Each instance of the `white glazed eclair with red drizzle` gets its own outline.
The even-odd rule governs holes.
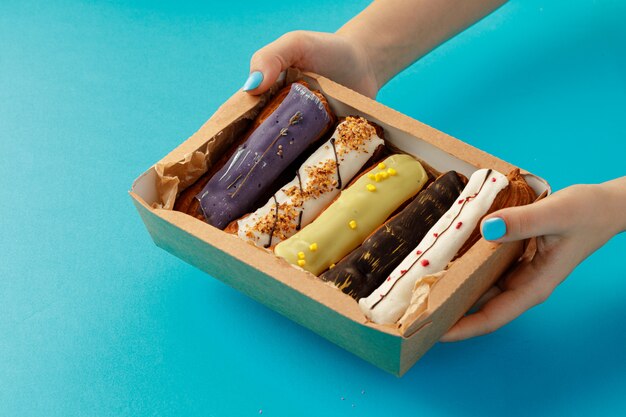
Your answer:
[[[303,164],[298,170],[294,179],[283,187],[261,208],[237,221],[237,233],[240,238],[251,242],[260,247],[269,248],[290,237],[303,227],[310,223],[325,209],[371,157],[379,147],[384,145],[384,141],[378,136],[374,127],[364,118],[350,116],[340,123],[330,139],[316,150]]]
[[[378,324],[392,324],[402,317],[409,305],[415,284],[424,277],[444,270],[470,236],[482,217],[486,214],[499,193],[509,185],[507,177],[495,170],[481,169],[474,173],[458,199],[446,213],[430,230],[414,250],[399,265],[381,285],[370,296],[360,299],[359,306],[368,319]]]

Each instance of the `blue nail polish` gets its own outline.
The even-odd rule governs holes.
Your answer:
[[[263,74],[259,71],[254,71],[256,72],[251,73],[243,86],[243,91],[248,91],[252,90],[256,88],[260,85],[263,80]]]
[[[482,227],[482,233],[483,237],[487,240],[496,240],[502,237],[506,234],[506,224],[503,219],[498,217],[494,217],[487,220],[483,222]]]

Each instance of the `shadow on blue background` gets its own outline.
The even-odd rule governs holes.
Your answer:
[[[461,343],[436,345],[403,379],[390,376],[154,247],[126,193],[133,179],[196,130],[245,80],[251,53],[290,29],[333,31],[366,5],[307,0],[290,6],[237,2],[219,7],[209,3],[93,1],[64,0],[59,2],[3,1],[0,5],[0,173],[3,182],[0,210],[0,416],[133,415],[239,416],[334,415],[621,415],[626,406],[626,362],[624,333],[626,272],[622,259],[626,238],[620,234],[580,266],[548,301],[494,334]],[[377,97],[383,103],[548,179],[556,190],[578,182],[598,182],[624,175],[626,95],[626,8],[621,1],[534,1],[514,1],[424,58],[390,82]]]

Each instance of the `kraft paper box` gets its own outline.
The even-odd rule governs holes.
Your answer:
[[[416,313],[412,321],[399,328],[369,323],[353,299],[307,272],[293,267],[272,254],[190,216],[172,209],[177,194],[191,184],[208,169],[248,126],[263,106],[284,83],[303,78],[312,89],[318,89],[324,94],[337,116],[360,115],[381,125],[390,144],[416,157],[437,173],[454,169],[468,177],[478,168],[491,168],[506,174],[516,167],[318,75],[289,70],[284,80],[280,81],[265,96],[255,97],[238,91],[192,136],[134,181],[130,193],[135,205],[155,243],[160,247],[377,366],[396,375],[402,375],[452,326],[523,252],[523,243],[494,244],[481,239],[465,255],[454,261],[443,277],[433,285],[423,310]],[[522,170],[527,181],[539,196],[546,196],[550,186],[543,180]]]

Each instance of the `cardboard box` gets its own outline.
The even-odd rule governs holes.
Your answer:
[[[311,274],[295,268],[273,255],[190,216],[170,209],[175,194],[189,185],[205,170],[204,158],[211,164],[248,125],[283,81],[279,81],[271,92],[261,97],[254,97],[238,91],[191,137],[135,180],[130,191],[131,197],[155,243],[160,247],[377,366],[398,376],[406,372],[476,301],[522,253],[523,243],[493,244],[481,239],[465,255],[454,262],[444,277],[433,286],[425,309],[413,322],[401,329],[367,322],[354,300]],[[289,70],[285,82],[303,78],[314,89],[322,91],[337,116],[360,115],[381,125],[389,142],[407,153],[413,154],[436,170],[443,172],[453,169],[469,177],[477,168],[491,168],[507,174],[514,166],[318,75]],[[549,185],[543,180],[522,170],[530,186],[540,195],[549,194]],[[157,187],[158,175],[167,177]],[[169,201],[162,201],[162,194],[169,195]]]

